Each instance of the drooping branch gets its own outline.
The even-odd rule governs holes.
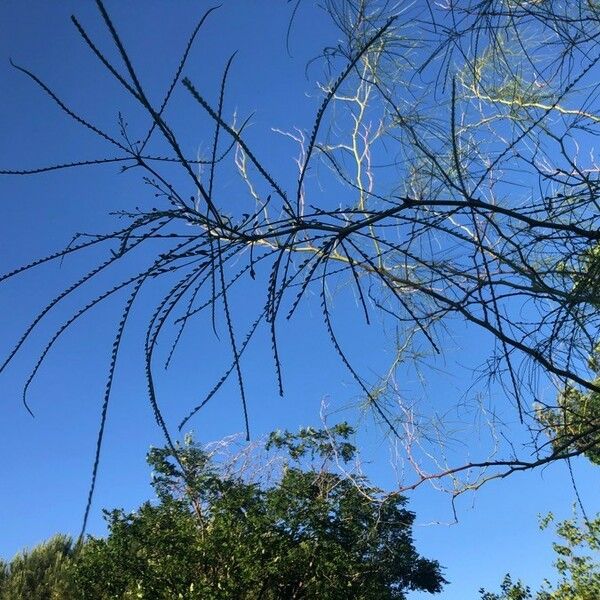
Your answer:
[[[139,145],[123,140],[72,110],[40,77],[24,67],[18,67],[70,118],[108,144],[118,155],[31,168],[0,169],[4,177],[116,164],[139,171],[161,205],[122,212],[130,224],[79,242],[1,276],[0,284],[67,255],[103,248],[107,254],[44,306],[1,361],[0,372],[7,367],[49,314],[108,274],[119,272],[119,281],[67,316],[40,355],[25,391],[59,336],[94,307],[124,289],[130,293],[123,320],[134,320],[146,289],[152,288],[155,307],[147,324],[144,357],[150,405],[164,436],[171,437],[159,407],[155,382],[156,348],[175,329],[166,364],[173,362],[183,332],[204,311],[210,311],[214,333],[220,318],[226,327],[232,359],[208,394],[184,412],[181,428],[211,400],[231,376],[237,379],[247,432],[253,406],[246,395],[244,359],[259,327],[268,327],[276,386],[284,392],[278,317],[296,318],[309,289],[315,290],[322,307],[322,325],[335,350],[379,419],[396,438],[406,441],[407,456],[416,469],[417,483],[478,472],[464,487],[478,487],[493,469],[495,478],[587,452],[597,430],[585,430],[586,449],[563,427],[564,444],[558,450],[549,443],[535,407],[540,395],[522,374],[527,367],[555,386],[574,386],[583,393],[600,394],[598,381],[585,364],[598,344],[598,244],[600,240],[600,169],[593,158],[596,127],[599,18],[596,7],[580,2],[581,16],[569,16],[555,3],[458,2],[417,15],[374,0],[326,3],[343,38],[323,53],[329,81],[315,83],[321,95],[312,122],[277,129],[300,147],[299,158],[292,159],[294,185],[287,191],[281,165],[264,160],[248,140],[244,126],[227,116],[227,79],[236,73],[231,57],[226,64],[215,107],[207,100],[199,84],[182,75],[210,8],[195,26],[160,104],[153,106],[107,8],[98,0],[100,14],[126,70],[124,76],[75,17],[73,21],[86,46],[136,103],[148,122]],[[525,459],[511,446],[512,458],[497,459],[498,434],[492,433],[493,456],[452,466],[442,450],[443,428],[401,427],[402,419],[413,418],[412,402],[399,408],[385,396],[399,395],[388,385],[409,352],[400,341],[382,383],[369,381],[340,341],[326,291],[343,281],[357,297],[357,308],[370,327],[392,325],[413,347],[441,353],[457,322],[489,337],[489,374],[501,380],[505,401],[511,401],[530,435],[536,459]],[[194,109],[211,123],[210,156],[193,160],[167,115],[176,89],[183,88]],[[93,491],[111,387],[125,322],[120,323],[110,364],[92,486]],[[234,299],[245,290],[244,281],[265,298],[253,315],[239,315]],[[143,267],[122,276],[134,248],[147,258]],[[234,203],[222,183],[234,174],[243,180]],[[439,413],[433,398],[422,408],[433,422]],[[431,458],[437,469],[433,474],[419,461]],[[173,165],[185,178],[172,177]]]

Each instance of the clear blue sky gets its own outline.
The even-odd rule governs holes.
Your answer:
[[[110,345],[124,296],[96,309],[61,338],[35,382],[30,397],[35,419],[28,415],[20,401],[23,382],[49,336],[76,304],[73,300],[51,314],[0,379],[0,453],[0,556],[5,558],[58,532],[78,533],[88,487]],[[38,74],[75,108],[115,133],[117,114],[121,110],[134,128],[141,126],[134,108],[88,52],[68,17],[74,12],[105,49],[111,45],[93,2],[30,2],[3,2],[0,9],[0,168],[28,167],[111,154],[110,149],[69,120],[22,75],[9,66],[9,57]],[[203,30],[185,72],[213,102],[224,65],[231,52],[238,51],[231,76],[226,111],[238,109],[242,117],[254,112],[248,136],[272,170],[294,176],[294,148],[269,128],[310,128],[317,101],[304,68],[323,46],[335,42],[335,33],[322,14],[308,5],[299,11],[291,37],[292,57],[286,53],[285,34],[292,6],[283,0],[226,1]],[[476,599],[478,587],[496,588],[506,571],[535,585],[551,571],[550,535],[537,532],[537,514],[551,510],[568,517],[574,498],[565,465],[555,465],[540,472],[517,475],[457,500],[458,525],[431,525],[452,520],[449,498],[424,486],[410,496],[410,506],[417,514],[416,541],[420,552],[441,562],[451,583],[439,597],[451,600]],[[109,211],[153,200],[136,173],[118,175],[114,166],[46,174],[28,178],[1,177],[0,272],[64,246],[77,231],[102,231],[112,223]],[[287,395],[279,399],[272,370],[267,336],[263,334],[245,361],[253,436],[278,428],[318,423],[319,405],[325,396],[335,408],[355,405],[360,392],[327,342],[316,297],[309,300],[292,323],[282,326],[282,349]],[[102,507],[134,508],[151,494],[144,458],[148,446],[163,444],[146,399],[141,349],[145,306],[127,332],[117,373],[89,533],[103,533]],[[155,99],[167,85],[192,26],[207,2],[106,2],[141,75]],[[220,342],[200,327],[184,339],[175,364],[159,385],[165,413],[171,425],[211,387],[230,357],[225,334]],[[0,287],[0,353],[8,352],[34,314],[83,271],[85,255],[24,274]],[[480,362],[477,333],[456,328],[460,337],[444,368],[428,382],[428,392],[451,406],[468,384],[467,369],[458,370],[452,356],[455,351],[464,366]],[[236,386],[227,385],[192,427],[199,439],[209,441],[243,429]],[[200,112],[180,88],[170,114],[189,150],[206,151],[211,139]],[[345,332],[344,340],[367,374],[380,372],[387,353],[386,338],[364,328]],[[371,461],[369,471],[382,487],[394,483],[386,445],[376,427],[367,422],[360,438]],[[599,509],[598,474],[583,461],[573,463],[582,494],[590,512]],[[234,307],[241,316],[256,292],[250,287]],[[341,298],[336,309],[343,315],[355,309]],[[357,421],[358,411],[346,410],[344,417]]]

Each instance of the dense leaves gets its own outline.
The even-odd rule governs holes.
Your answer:
[[[411,539],[414,514],[405,508],[406,499],[395,493],[384,494],[349,464],[357,449],[348,440],[353,430],[345,423],[328,430],[302,429],[298,435],[282,431],[272,435],[267,445],[287,449],[290,459],[273,463],[268,477],[250,477],[248,469],[230,469],[237,460],[219,461],[213,453],[195,443],[190,436],[178,447],[177,459],[168,448],[153,449],[147,454],[159,503],[145,502],[136,512],[105,511],[110,531],[106,538],[87,538],[63,573],[73,598],[94,599],[146,598],[151,599],[257,599],[304,598],[402,600],[408,590],[439,592],[445,582],[438,562],[419,556]],[[40,584],[36,595],[19,596],[8,590],[3,598],[61,598],[45,591],[44,582],[55,573],[47,566],[32,578]],[[265,466],[252,464],[252,473]],[[337,467],[344,464],[351,475]]]
[[[443,581],[438,563],[420,557],[413,546],[411,528],[415,515],[404,508],[406,499],[396,494],[384,494],[361,476],[350,478],[326,469],[303,468],[295,461],[285,466],[273,485],[263,486],[239,476],[224,476],[208,453],[188,438],[179,451],[179,459],[185,466],[185,475],[168,449],[151,450],[148,461],[154,469],[154,486],[161,501],[157,506],[147,502],[135,514],[116,511],[107,514],[111,534],[105,539],[88,541],[76,570],[77,585],[85,598],[119,598],[134,594],[155,598],[306,598],[403,598],[406,590],[440,591]],[[327,459],[337,452],[343,461],[351,459],[355,449],[346,439],[352,430],[344,425],[328,433],[305,429],[297,436],[287,433],[273,435],[270,440],[285,444],[294,460],[312,451]]]
[[[556,408],[540,407],[539,412],[539,419],[546,429],[546,433],[550,436],[555,451],[558,455],[583,454],[593,463],[600,464],[600,393],[592,391],[586,392],[571,386],[566,386],[558,396]],[[589,361],[589,366],[597,375],[596,381],[600,383],[600,347],[597,347],[595,352]]]
[[[552,545],[557,557],[554,564],[556,569],[555,583],[546,580],[540,591],[533,593],[530,588],[520,581],[514,582],[510,576],[506,574],[498,594],[481,590],[481,600],[597,600],[600,593],[600,526],[600,515],[594,520],[584,519],[582,524],[575,519],[566,520],[557,524],[556,529],[560,541]],[[541,529],[546,528],[553,521],[554,517],[550,515],[542,520]]]
[[[68,536],[58,535],[39,545],[29,552],[24,551],[15,556],[10,563],[6,564],[0,561],[0,600],[61,600],[71,597],[68,569],[74,552],[74,546]]]

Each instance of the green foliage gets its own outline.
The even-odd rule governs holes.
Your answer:
[[[157,506],[147,502],[137,511],[129,514],[119,510],[106,513],[110,532],[106,539],[88,539],[72,571],[72,579],[81,599],[151,598],[156,599],[251,599],[310,598],[383,600],[405,598],[406,590],[440,591],[444,581],[438,563],[417,555],[412,538],[413,513],[405,509],[406,499],[398,494],[385,494],[362,476],[350,477],[321,468],[301,468],[298,461],[308,456],[327,460],[335,456],[348,463],[357,450],[348,440],[353,430],[345,423],[326,431],[303,428],[297,435],[289,432],[272,434],[266,446],[286,450],[295,466],[286,465],[270,485],[260,485],[241,476],[229,476],[211,455],[188,437],[178,451],[178,463],[169,449],[152,449],[147,458],[153,469],[153,485],[160,501]]]
[[[344,462],[352,461],[356,453],[356,449],[348,440],[354,433],[354,429],[348,424],[344,422],[335,425],[331,428],[326,430],[316,430],[310,427],[300,429],[299,434],[294,434],[288,431],[276,431],[271,433],[266,445],[266,449],[275,448],[279,449],[285,448],[292,459],[297,460],[309,454],[312,460],[316,455],[324,459],[330,459],[337,456]]]
[[[557,409],[544,409],[539,412],[540,421],[547,427],[551,434],[554,448],[560,452],[570,452],[575,450],[585,455],[592,462],[600,465],[600,394],[593,392],[586,393],[571,387],[566,387],[559,396]]]
[[[190,435],[177,449],[177,456],[168,448],[154,448],[147,454],[159,503],[145,502],[136,512],[104,511],[110,529],[107,538],[89,538],[75,550],[70,538],[58,536],[0,566],[0,600],[98,600],[140,598],[156,600],[184,599],[189,600],[312,598],[381,600],[404,599],[406,590],[440,591],[444,582],[438,562],[420,557],[413,546],[412,533],[414,514],[405,508],[406,498],[394,493],[385,494],[359,473],[351,477],[324,468],[334,457],[347,464],[357,453],[349,439],[354,431],[344,422],[327,430],[303,429],[297,434],[282,432],[271,434],[266,447],[284,451],[289,458],[267,486],[228,472],[231,463],[219,463],[212,454],[194,442]],[[309,458],[313,460],[308,468],[299,464]],[[319,459],[321,466],[315,469],[313,459]]]
[[[593,391],[584,391],[568,384],[557,397],[557,407],[538,407],[537,412],[538,419],[550,435],[553,447],[558,455],[576,452],[583,454],[592,462],[600,465],[600,393]],[[585,301],[590,303],[596,308],[600,307],[600,245],[595,244],[577,256],[559,264],[558,272],[563,276],[573,304]],[[600,344],[597,344],[588,361],[589,368],[595,375],[593,382],[596,386],[600,386]]]
[[[166,448],[151,448],[147,456],[147,461],[152,470],[152,485],[161,501],[174,498],[187,499],[191,502],[208,501],[219,488],[222,482],[215,465],[211,462],[209,454],[194,442],[192,436],[188,434],[184,439],[184,443],[176,445],[178,461],[174,460],[172,449]]]
[[[560,454],[574,451],[578,451],[586,456],[593,463],[600,464],[600,393],[594,392],[584,392],[568,385],[558,396],[556,409],[544,408],[538,409],[538,419],[546,428],[552,439],[552,443],[556,451]],[[598,376],[600,372],[600,347],[590,360],[589,365]],[[596,385],[600,385],[600,376],[595,379]]]
[[[110,533],[107,539],[91,539],[87,541],[73,569],[72,580],[78,592],[76,598],[94,599],[123,598],[177,598],[175,590],[186,592],[190,589],[190,571],[201,566],[196,540],[198,531],[192,515],[175,502],[166,502],[157,507],[145,502],[136,513],[127,514],[119,509],[106,514],[110,527]],[[192,598],[202,596],[183,595]]]
[[[513,582],[511,576],[507,573],[500,587],[500,593],[497,594],[480,590],[481,600],[528,600],[532,598],[530,588],[524,585],[521,581]]]
[[[74,547],[72,541],[68,536],[56,535],[49,540],[37,546],[32,551],[24,551],[18,554],[8,563],[0,563],[0,600],[61,600],[72,597],[72,591],[69,584],[68,569],[74,553]]]
[[[587,301],[594,305],[596,308],[600,306],[600,245],[596,244],[584,250],[579,256],[568,262],[574,263],[570,269],[565,267],[565,272],[569,274],[572,284],[572,294],[575,301]]]
[[[546,581],[542,589],[533,595],[529,588],[520,581],[513,583],[510,575],[506,575],[501,586],[501,593],[492,593],[481,590],[481,600],[598,600],[600,592],[600,563],[598,559],[600,554],[600,514],[595,520],[579,522],[574,518],[557,523],[556,531],[561,541],[552,544],[557,557],[554,564],[558,578],[555,584]],[[550,514],[542,520],[541,528],[546,529],[555,518]]]
[[[557,525],[556,530],[562,541],[553,545],[557,556],[555,565],[560,578],[559,583],[548,593],[547,600],[597,600],[600,589],[600,516],[593,520],[580,523],[574,519],[563,521]],[[592,552],[591,556],[580,552]],[[550,515],[548,522],[553,519]]]

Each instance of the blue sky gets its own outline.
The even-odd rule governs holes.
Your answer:
[[[52,312],[0,379],[0,453],[0,556],[7,558],[57,532],[78,533],[87,492],[110,347],[124,294],[98,307],[61,338],[31,389],[32,420],[20,402],[22,386],[41,349],[77,301],[66,300],[65,307]],[[9,66],[8,57],[38,74],[75,108],[107,129],[116,132],[117,113],[121,110],[134,130],[143,126],[134,107],[86,49],[68,17],[74,12],[95,39],[107,49],[111,43],[92,2],[7,2],[0,5],[0,168],[21,168],[111,154],[110,149],[70,121],[21,74]],[[316,90],[305,74],[305,66],[336,35],[322,13],[308,6],[299,11],[290,39],[291,57],[286,51],[285,34],[292,6],[287,2],[227,1],[202,31],[185,73],[214,103],[223,67],[232,52],[238,50],[228,88],[226,111],[252,117],[248,138],[272,170],[291,180],[296,149],[270,127],[309,129],[317,103]],[[495,588],[508,570],[535,585],[550,573],[550,535],[537,532],[537,515],[551,510],[568,517],[574,497],[565,464],[495,482],[457,501],[458,524],[444,525],[453,520],[449,497],[424,486],[410,496],[410,506],[417,514],[416,540],[419,551],[442,562],[451,584],[440,596],[452,600],[475,598],[478,587]],[[110,166],[44,174],[30,178],[1,177],[0,272],[65,246],[77,231],[104,231],[113,221],[109,211],[154,201],[134,171],[119,176],[117,167]],[[276,428],[319,423],[319,407],[324,397],[349,420],[361,420],[357,406],[360,392],[332,349],[319,316],[319,298],[309,296],[294,320],[281,326],[286,397],[278,397],[266,331],[261,333],[245,362],[252,433],[256,437]],[[149,304],[140,303],[139,318],[132,321],[121,349],[89,533],[104,532],[100,508],[122,506],[131,510],[151,494],[144,456],[149,446],[163,444],[146,399],[140,341]],[[187,1],[134,3],[106,2],[151,96],[158,99],[170,80],[186,38],[206,3]],[[210,389],[230,358],[225,334],[218,341],[200,326],[185,336],[174,364],[160,384],[162,406],[171,425]],[[0,296],[0,352],[8,352],[36,311],[79,276],[94,252],[29,272],[2,285]],[[469,384],[469,368],[480,363],[481,335],[454,324],[455,339],[439,372],[429,369],[425,392],[450,407]],[[239,395],[234,384],[229,382],[191,427],[199,439],[209,441],[243,429]],[[359,325],[343,330],[342,339],[367,374],[378,374],[389,351],[390,338]],[[169,115],[190,151],[207,151],[211,139],[206,121],[183,89],[178,90]],[[387,443],[368,418],[362,418],[361,440],[372,476],[382,487],[394,484]],[[597,475],[584,460],[573,462],[580,490],[590,512],[599,509]],[[250,285],[232,306],[243,322],[246,308],[262,300]],[[348,296],[336,299],[336,315],[353,320],[357,311]],[[417,389],[415,371],[410,365],[401,371],[406,389]],[[224,181],[223,190],[234,195],[235,183]],[[82,300],[109,281],[108,277],[100,280]]]

